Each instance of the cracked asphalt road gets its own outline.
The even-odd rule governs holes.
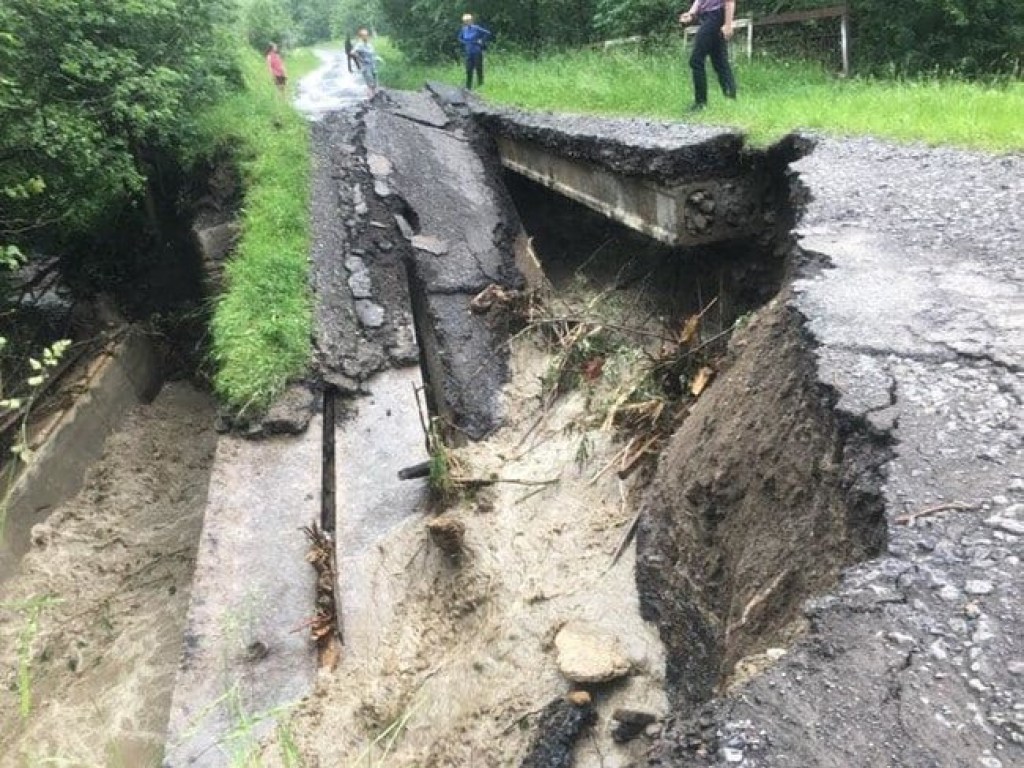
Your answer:
[[[810,631],[774,668],[712,704],[688,722],[671,725],[652,762],[658,765],[821,766],[979,766],[995,768],[1024,765],[1024,591],[1020,565],[1024,550],[1024,273],[1024,158],[890,144],[867,139],[821,139],[816,151],[794,165],[813,197],[798,228],[803,248],[821,256],[798,270],[794,301],[819,344],[820,378],[840,391],[840,408],[864,417],[897,441],[885,488],[890,526],[889,555],[849,570],[834,593],[807,606]]]

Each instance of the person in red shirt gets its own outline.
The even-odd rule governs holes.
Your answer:
[[[266,57],[267,64],[271,74],[282,96],[285,92],[285,88],[287,81],[287,76],[284,64],[278,50],[278,46],[274,43],[271,44]]]

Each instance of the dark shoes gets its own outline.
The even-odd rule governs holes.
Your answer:
[[[696,113],[702,111],[707,107],[706,103],[700,102],[695,102],[686,109],[684,113],[689,114]]]

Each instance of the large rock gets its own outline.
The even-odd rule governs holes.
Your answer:
[[[622,652],[616,637],[597,628],[581,622],[569,622],[560,629],[556,636],[555,641],[559,670],[568,680],[582,684],[591,684],[607,682],[628,675],[631,665]]]

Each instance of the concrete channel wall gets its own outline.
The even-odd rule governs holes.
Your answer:
[[[112,342],[86,364],[73,386],[77,392],[72,405],[35,429],[37,447],[32,461],[15,483],[9,503],[5,534],[0,542],[0,579],[13,570],[22,554],[28,549],[30,530],[56,507],[76,494],[81,487],[86,471],[102,454],[105,438],[119,426],[125,414],[135,405],[150,401],[159,391],[162,382],[159,361],[150,341],[138,330],[130,329],[120,340]]]

